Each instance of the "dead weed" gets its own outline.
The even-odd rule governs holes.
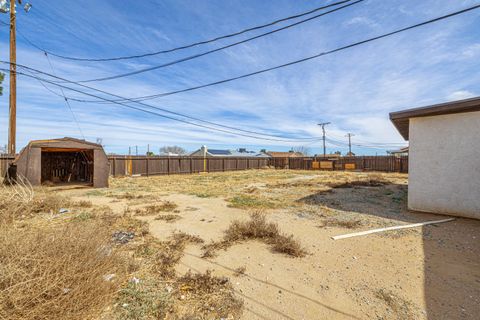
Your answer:
[[[248,240],[259,240],[271,245],[272,251],[282,253],[295,257],[302,257],[306,255],[306,251],[297,240],[293,238],[293,235],[285,235],[280,232],[277,224],[266,221],[265,215],[261,212],[257,211],[252,213],[249,221],[233,221],[229,227],[225,232],[223,240],[217,242],[213,242],[203,247],[204,252],[203,257],[210,257],[215,256],[216,251],[220,249],[226,249],[236,243]]]
[[[105,228],[95,223],[78,223],[38,229],[33,227],[19,230],[13,227],[4,226],[0,232],[0,259],[2,263],[0,269],[0,319],[81,319],[90,318],[102,311],[109,304],[119,288],[126,271],[126,260],[118,255],[111,247],[108,234]],[[105,280],[104,275],[114,274],[115,278],[110,281]]]

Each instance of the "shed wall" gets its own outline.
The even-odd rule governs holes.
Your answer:
[[[414,118],[410,119],[409,136],[410,145],[409,168],[408,207],[413,210],[459,216],[480,219],[480,112],[472,112],[437,116]]]
[[[93,186],[96,188],[101,188],[108,187],[108,181],[110,169],[110,165],[108,160],[103,150],[94,150],[94,171]]]
[[[41,184],[41,148],[30,148],[25,151],[16,164],[17,166],[17,176],[25,177],[32,185],[36,186]]]

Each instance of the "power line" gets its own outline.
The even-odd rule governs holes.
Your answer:
[[[74,57],[62,55],[51,52],[46,52],[49,54],[56,57],[69,60],[80,61],[99,62],[114,61],[132,59],[147,57],[162,54],[169,53],[181,50],[186,49],[205,44],[211,43],[216,41],[233,37],[252,31],[262,29],[279,23],[298,18],[302,17],[327,8],[335,6],[352,1],[353,0],[344,0],[338,2],[316,8],[309,11],[277,20],[261,25],[248,28],[240,31],[206,40],[193,43],[186,45],[164,50],[148,53],[135,55],[114,57],[108,58],[88,58]],[[316,17],[313,17],[308,20],[314,19]]]
[[[65,79],[27,66],[16,64],[16,66],[38,73],[46,75],[52,78],[61,80],[61,82],[66,82],[80,86],[84,88],[99,92],[108,95],[118,98],[124,102],[131,102],[150,108],[154,109],[171,114],[187,118],[188,119],[202,122],[207,124],[247,133],[252,134],[267,136],[277,138],[288,139],[290,140],[280,140],[283,141],[310,141],[319,137],[303,138],[286,138],[281,136],[275,135],[249,130],[242,129],[230,126],[225,125],[191,116],[177,112],[140,102],[134,101],[130,99],[122,97],[118,95],[110,93],[106,91],[98,89],[85,85],[76,83],[76,82]],[[112,103],[118,104],[113,100],[100,98],[103,100],[109,101]],[[0,60],[0,63],[6,63],[8,62]],[[57,82],[51,81],[51,83],[59,83]],[[70,98],[69,98],[71,100],[75,100]]]
[[[80,133],[84,140],[86,140],[82,130],[80,126],[79,122],[71,106],[69,101],[65,95],[63,88],[60,87],[61,93],[67,106],[71,113],[74,121]],[[49,57],[47,53],[45,53],[48,63],[52,71],[53,75],[57,76],[56,75],[55,71]]]
[[[304,142],[304,140],[284,139],[263,138],[259,136],[250,135],[217,128],[196,123],[182,119],[177,118],[158,113],[153,111],[147,110],[137,107],[132,106],[125,103],[120,102],[116,102],[116,104],[135,110],[168,119],[187,124],[210,130],[215,131],[221,132],[233,135],[242,136],[256,139],[261,140],[276,141],[283,142]],[[29,74],[21,72],[17,72],[17,74],[43,81],[50,84],[69,90],[89,96],[100,99],[108,101],[113,102],[113,101],[103,97],[89,93],[73,88],[65,86],[55,82],[51,81]],[[146,106],[154,108],[155,107],[144,104]],[[265,136],[269,136],[270,135],[258,133]],[[49,77],[59,78],[52,75]],[[1,68],[0,70],[6,70],[8,69]],[[5,63],[4,61],[0,61],[0,62]]]
[[[84,80],[80,80],[76,82],[83,83],[98,82],[103,81],[112,80],[135,75],[163,68],[187,61],[195,59],[236,46],[242,44],[246,43],[253,40],[273,34],[278,32],[324,16],[351,6],[366,0],[358,0],[348,4],[331,10],[314,16],[280,28],[240,41],[210,50],[197,54],[193,55],[180,59],[168,62],[163,64],[150,67],[126,73],[106,77]]]
[[[298,64],[324,56],[338,52],[374,41],[426,25],[465,13],[480,8],[480,4],[468,8],[445,15],[432,19],[407,27],[364,40],[334,49],[301,59],[293,61],[283,64],[249,73],[239,76],[230,78],[201,85],[173,91],[127,99],[128,101],[133,101],[138,102],[172,95],[196,90],[234,81],[286,67]],[[97,102],[97,101],[74,99],[70,99],[80,102]],[[127,100],[113,100],[114,103],[118,102],[127,101]]]

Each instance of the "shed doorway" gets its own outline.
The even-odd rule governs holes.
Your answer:
[[[78,149],[41,148],[41,184],[78,184],[93,185],[94,150]]]

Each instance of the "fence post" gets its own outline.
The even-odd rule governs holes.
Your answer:
[[[149,160],[147,155],[146,162],[146,175],[148,178],[149,174]]]
[[[225,158],[222,158],[222,172],[225,172]]]
[[[167,157],[167,175],[170,175],[170,159],[171,158]]]

